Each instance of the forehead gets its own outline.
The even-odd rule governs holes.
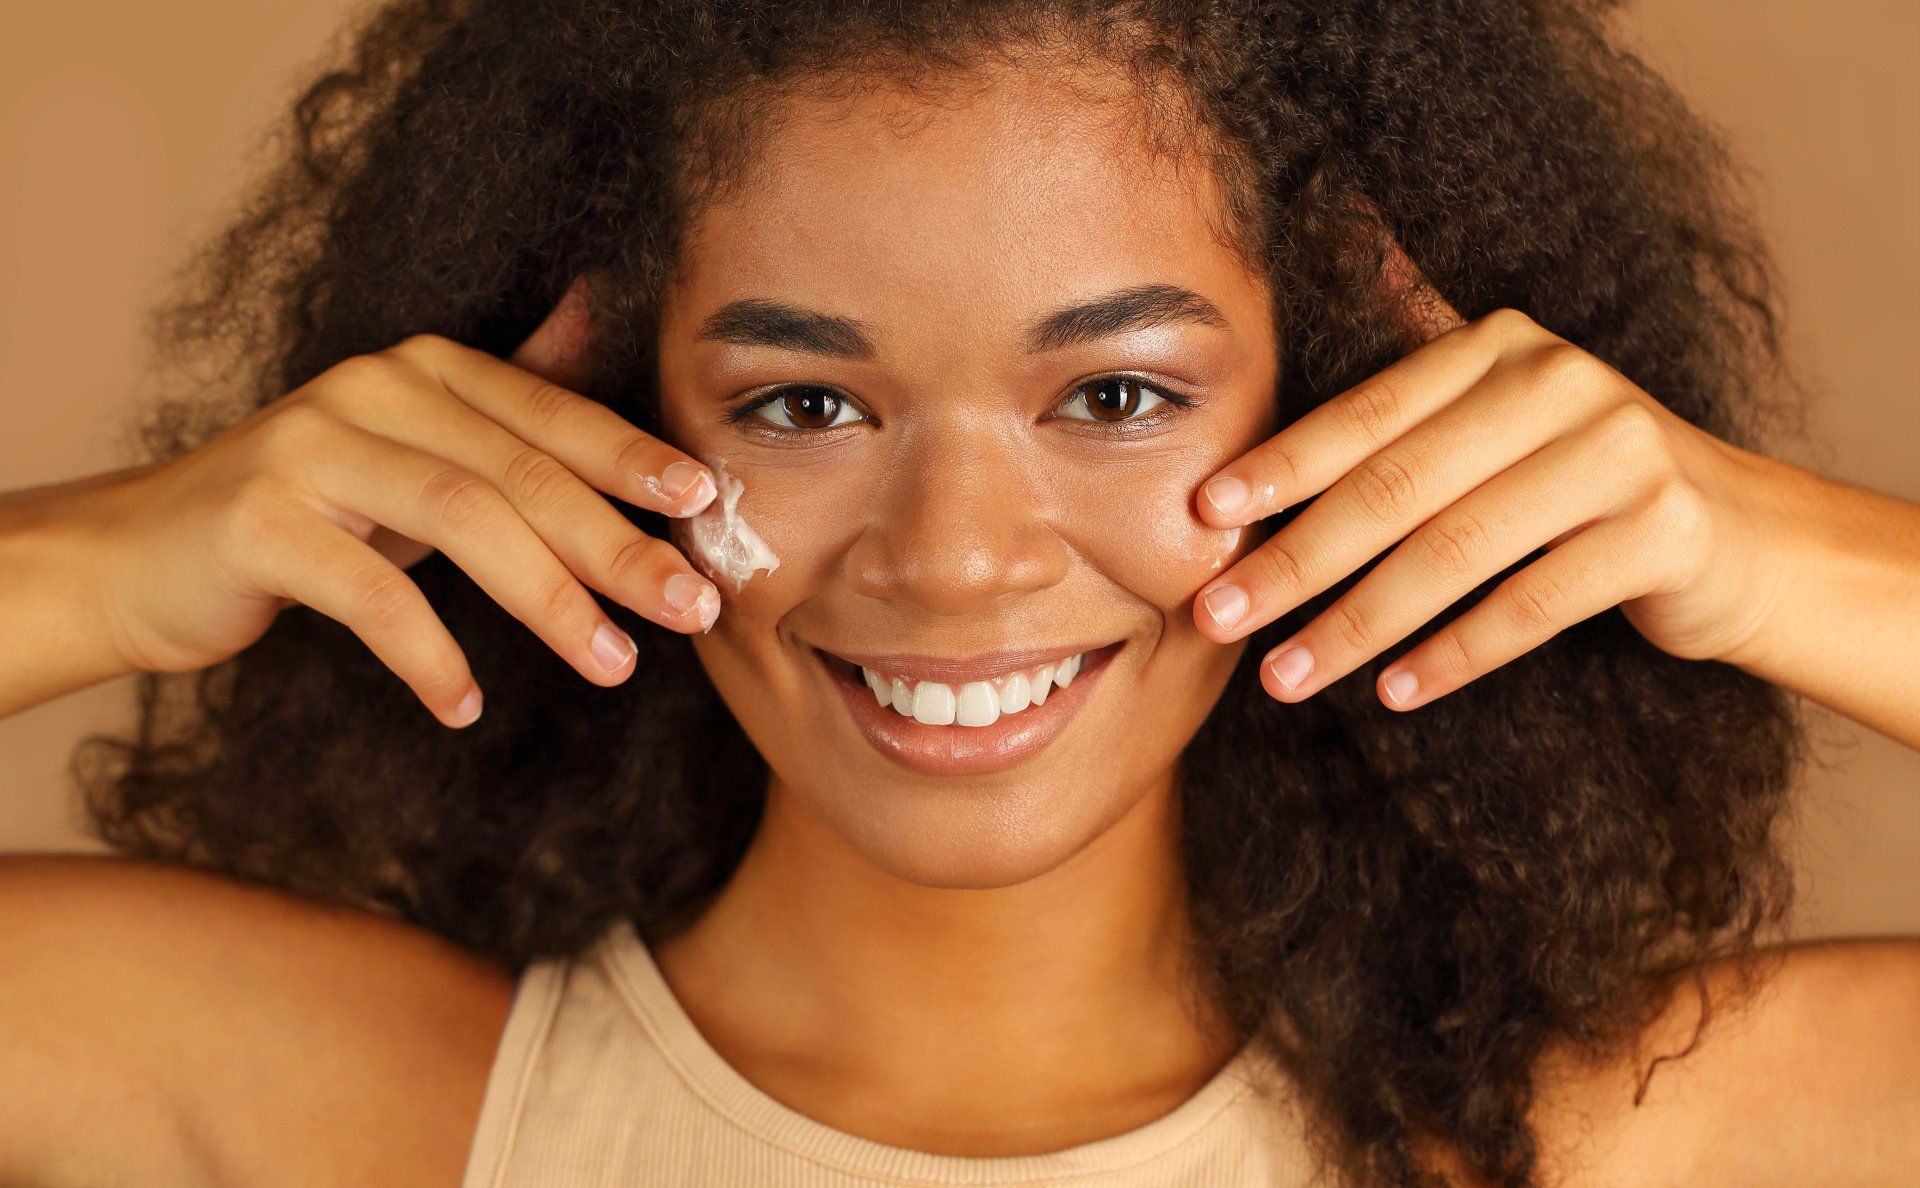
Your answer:
[[[745,294],[811,297],[815,304],[866,311],[883,326],[896,301],[966,321],[1052,305],[1062,293],[1102,292],[1147,278],[1217,292],[1244,265],[1220,236],[1220,184],[1195,151],[1170,152],[1157,145],[1188,143],[1173,126],[1154,117],[1118,67],[995,63],[977,68],[929,98],[887,86],[854,96],[792,95],[761,138],[739,184],[705,206],[689,232],[681,268],[687,305],[702,309]]]

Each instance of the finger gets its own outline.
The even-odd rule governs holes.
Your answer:
[[[1381,289],[1386,302],[1407,329],[1407,355],[1368,380],[1327,401],[1208,479],[1195,506],[1203,521],[1222,528],[1240,526],[1279,512],[1328,486],[1370,452],[1480,380],[1499,355],[1502,338],[1512,335],[1512,318],[1482,318],[1483,331],[1469,342],[1440,344],[1446,334],[1470,325],[1418,269],[1383,223]]]
[[[411,360],[436,377],[450,393],[521,438],[547,452],[593,486],[642,507],[674,516],[690,516],[707,507],[718,491],[713,475],[700,461],[642,431],[605,406],[512,363],[444,338],[423,336],[402,345]]]
[[[558,461],[459,400],[441,397],[430,418],[394,399],[355,407],[352,420],[357,426],[480,475],[501,492],[568,569],[593,588],[669,629],[689,632],[710,627],[721,606],[719,591],[668,542],[646,534],[615,509],[606,498]],[[406,546],[404,536],[388,547]]]
[[[1552,356],[1530,356],[1544,362],[1496,367],[1477,385],[1385,447],[1364,458],[1292,520],[1201,591],[1197,603],[1211,612],[1197,624],[1212,638],[1227,643],[1259,628],[1351,573],[1475,487],[1590,418],[1597,396],[1542,398],[1558,380],[1549,366]],[[1243,613],[1228,624],[1223,613],[1236,607]],[[1635,443],[1621,441],[1623,452]]]
[[[1560,540],[1631,505],[1636,493],[1612,473],[1615,451],[1610,433],[1603,427],[1592,427],[1557,439],[1483,483],[1421,525],[1350,590],[1286,641],[1270,650],[1263,669],[1263,684],[1281,700],[1300,700],[1313,695],[1427,623],[1488,579],[1551,540]]]
[[[1204,521],[1219,527],[1241,526],[1275,513],[1325,489],[1369,456],[1483,380],[1501,357],[1506,345],[1489,318],[1454,333],[1443,336],[1313,409],[1215,474],[1203,486],[1196,508]]]
[[[596,685],[617,685],[631,673],[636,650],[630,637],[607,618],[593,598],[497,489],[481,476],[442,459],[379,436],[350,423],[334,421],[324,449],[316,450],[308,475],[315,494],[439,550],[480,585],[485,592]]]
[[[1405,710],[1427,703],[1520,656],[1578,622],[1650,591],[1658,580],[1630,563],[1636,544],[1644,542],[1644,530],[1627,518],[1614,518],[1577,533],[1496,587],[1481,603],[1451,622],[1380,673],[1376,692],[1389,708]]]
[[[463,652],[416,584],[400,569],[367,544],[321,516],[313,515],[307,524],[291,524],[279,541],[283,547],[266,551],[256,559],[258,581],[264,589],[306,605],[349,628],[392,671],[411,688],[429,711],[450,728],[467,726],[480,715],[480,693]]]

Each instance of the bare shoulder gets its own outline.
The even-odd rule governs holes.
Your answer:
[[[439,938],[404,923],[185,868],[116,858],[27,855],[0,860],[0,1182],[56,1185],[71,1182],[456,1183],[513,987],[511,975]],[[305,1152],[312,1161],[289,1180],[288,1150]]]
[[[1636,1051],[1597,1061],[1569,1052],[1550,1053],[1541,1064],[1535,1119],[1549,1184],[1650,1184],[1736,1183],[1757,1186],[1817,1183],[1901,1184],[1920,1163],[1920,938],[1799,942],[1762,951],[1756,961],[1712,967],[1701,982],[1681,981],[1660,1017],[1640,1037]],[[1743,972],[1759,977],[1752,995],[1739,996]],[[1699,1031],[1704,984],[1708,1026]]]

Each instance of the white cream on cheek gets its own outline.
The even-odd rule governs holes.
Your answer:
[[[745,487],[741,480],[727,472],[723,458],[708,453],[700,459],[713,473],[718,494],[707,507],[686,521],[689,555],[716,584],[723,584],[737,595],[757,571],[772,572],[779,567],[779,559],[743,517],[737,508]]]

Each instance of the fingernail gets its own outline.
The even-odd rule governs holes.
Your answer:
[[[622,667],[635,653],[635,645],[629,636],[609,624],[602,623],[597,629],[592,640],[591,649],[595,657],[607,671],[612,672]]]
[[[1278,683],[1290,692],[1295,690],[1310,672],[1314,662],[1311,653],[1302,646],[1290,646],[1272,656],[1268,661],[1268,665]]]
[[[678,501],[697,489],[700,484],[705,483],[704,497],[694,496],[695,506],[686,509],[690,512],[698,511],[711,501],[714,489],[712,481],[706,469],[685,460],[672,463],[662,472],[660,483],[663,493],[671,500]]]
[[[1397,705],[1403,705],[1410,701],[1418,689],[1418,678],[1409,671],[1403,669],[1391,672],[1383,679],[1383,691]]]
[[[664,587],[664,599],[668,606],[676,612],[684,612],[692,608],[714,588],[709,582],[690,574],[680,573],[669,578]]]
[[[1203,485],[1203,495],[1218,513],[1230,516],[1239,513],[1247,504],[1250,492],[1246,482],[1232,476],[1218,476]]]
[[[461,727],[469,726],[480,716],[482,705],[482,694],[477,685],[471,687],[453,713],[454,725]]]
[[[1215,588],[1205,594],[1203,601],[1209,615],[1222,630],[1230,629],[1244,617],[1248,607],[1248,598],[1237,585],[1227,584]]]

